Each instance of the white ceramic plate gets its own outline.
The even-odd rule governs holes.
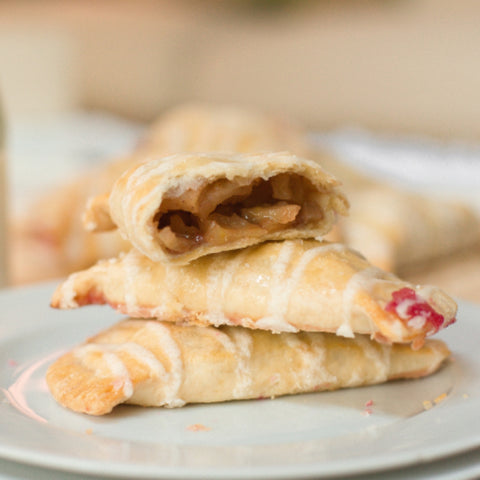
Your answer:
[[[192,405],[179,409],[146,409],[134,407],[119,407],[112,415],[97,418],[73,413],[58,406],[48,393],[44,380],[45,369],[59,354],[117,320],[119,316],[106,307],[90,307],[66,312],[51,310],[48,305],[54,285],[48,285],[0,293],[0,387],[2,394],[0,405],[0,457],[22,463],[79,473],[137,478],[305,478],[357,474],[407,466],[442,458],[479,447],[480,439],[480,307],[465,303],[460,304],[459,321],[439,336],[446,340],[453,352],[453,360],[434,376],[423,379],[349,390],[284,397],[273,400],[260,400],[208,405]],[[193,431],[189,426],[203,424],[208,430]],[[369,415],[365,406],[370,400],[374,402]],[[433,407],[425,411],[425,401],[431,402]]]

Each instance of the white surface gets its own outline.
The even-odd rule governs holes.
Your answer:
[[[47,305],[54,285],[36,287],[3,292],[0,296],[1,319],[0,328],[0,454],[11,471],[23,464],[63,470],[74,473],[139,478],[310,478],[358,474],[417,465],[480,447],[480,357],[478,349],[480,307],[461,303],[458,322],[441,334],[453,351],[453,361],[435,375],[424,379],[350,390],[285,397],[272,400],[234,402],[212,405],[193,405],[178,409],[145,409],[134,407],[120,407],[111,415],[97,418],[73,413],[58,406],[50,396],[44,382],[45,369],[56,355],[117,320],[119,316],[107,307],[90,307],[68,312],[51,310]],[[457,460],[466,473],[478,472],[479,463],[474,456],[463,461]],[[423,400],[432,400],[447,392],[447,398],[429,410],[423,410]],[[199,422],[211,430],[195,432],[188,430],[188,426]],[[365,403],[373,399],[372,415],[365,415]]]
[[[11,202],[14,213],[19,213],[40,194],[81,172],[95,165],[129,153],[135,146],[145,126],[101,112],[83,112],[79,111],[36,118],[7,120],[7,155]]]
[[[362,130],[350,128],[311,135],[312,141],[330,149],[342,160],[379,179],[385,179],[402,187],[443,197],[447,196],[461,199],[471,203],[480,210],[480,145],[457,142],[447,142],[421,137],[385,136]]]

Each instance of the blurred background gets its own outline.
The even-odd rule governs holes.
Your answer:
[[[185,100],[195,99],[233,102],[275,109],[290,114],[317,130],[353,124],[381,131],[426,134],[447,138],[478,140],[480,136],[480,109],[477,101],[480,82],[480,3],[473,0],[343,0],[302,1],[290,0],[177,0],[87,0],[83,1],[39,0],[5,0],[0,3],[0,39],[1,83],[7,115],[14,117],[49,114],[80,108],[105,110],[136,120],[151,120],[167,107]]]
[[[452,191],[480,211],[480,106],[478,101],[480,80],[480,2],[472,0],[317,0],[82,0],[4,0],[0,2],[0,90],[6,127],[6,149],[9,217],[14,219],[42,193],[98,163],[132,150],[147,125],[173,106],[192,101],[239,105],[292,118],[342,158],[408,184],[441,196]],[[457,286],[459,273],[468,270],[468,279],[458,293],[478,301],[478,286],[471,278],[480,279],[480,253],[430,275],[412,278]]]

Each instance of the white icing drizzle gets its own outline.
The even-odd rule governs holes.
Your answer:
[[[207,314],[209,322],[214,325],[218,326],[223,324],[227,325],[231,324],[230,320],[226,317],[224,310],[226,304],[225,297],[232,282],[235,274],[243,263],[248,250],[245,249],[239,252],[224,265],[218,265],[215,267],[210,266],[206,283],[206,294]]]
[[[170,362],[170,371],[165,374],[164,379],[164,386],[165,404],[169,407],[180,407],[186,403],[178,397],[179,390],[183,381],[183,364],[180,350],[176,342],[172,336],[168,328],[157,321],[153,322],[148,322],[145,327],[148,331],[158,339],[159,346]]]
[[[151,374],[158,378],[162,378],[166,375],[166,371],[163,365],[150,350],[134,342],[125,342],[127,343],[109,345],[108,349],[113,352],[125,352],[139,362],[147,366]]]
[[[288,347],[301,353],[302,362],[302,366],[295,375],[296,385],[297,389],[308,390],[313,389],[319,385],[337,382],[337,378],[329,372],[326,366],[326,352],[324,342],[324,338],[322,334],[318,333],[310,344],[300,338],[294,334],[286,334],[282,335],[282,339]]]
[[[289,260],[293,251],[293,242],[283,242],[290,247],[283,247],[279,255],[279,258],[273,268],[273,275],[275,276],[276,282],[273,287],[267,317],[256,322],[257,328],[262,328],[269,329],[273,331],[298,332],[297,328],[289,324],[285,319],[291,297],[303,275],[307,266],[313,259],[319,255],[329,251],[346,251],[348,248],[340,244],[330,243],[326,243],[303,252],[302,256],[289,276],[285,279],[285,271]]]
[[[315,238],[317,239],[316,240],[323,243],[318,247],[314,247],[317,248],[322,249],[326,252],[327,251],[332,251],[340,253],[349,252],[354,252],[351,248],[346,245],[341,243],[327,242],[320,236]],[[355,254],[357,254],[356,251]]]
[[[373,342],[364,336],[360,335],[356,335],[356,342],[361,348],[366,359],[374,364],[376,374],[374,382],[382,382],[387,380],[390,368],[391,352],[391,347],[387,345],[383,345],[378,343],[373,344]],[[353,378],[350,382],[354,382]]]
[[[122,388],[123,394],[126,398],[130,398],[133,394],[133,385],[128,371],[125,365],[116,354],[108,351],[109,345],[93,344],[86,344],[75,349],[74,352],[75,357],[81,361],[84,361],[87,356],[94,352],[101,353],[110,373],[115,379],[114,385],[116,389]],[[95,376],[100,376],[101,374],[98,368],[95,371]]]
[[[349,280],[344,290],[342,299],[343,303],[343,319],[342,323],[337,329],[336,334],[344,337],[353,338],[354,334],[351,325],[351,321],[353,314],[353,308],[355,304],[355,298],[357,293],[362,289],[367,291],[371,288],[372,284],[379,281],[378,275],[382,271],[376,267],[368,267],[354,274]]]
[[[315,339],[312,343],[313,350],[312,355],[314,359],[312,367],[312,374],[314,379],[316,379],[316,383],[318,383],[318,379],[325,383],[337,383],[337,377],[329,372],[327,365],[327,358],[325,342],[325,335],[315,335]]]
[[[232,354],[236,362],[235,375],[235,386],[232,394],[234,398],[245,398],[248,394],[252,381],[252,375],[249,366],[249,362],[251,355],[252,343],[253,343],[250,331],[244,329],[239,327],[231,327],[227,330],[223,330],[213,327],[207,327],[202,331],[212,336],[221,343],[222,347],[228,352]],[[230,337],[226,332],[231,333]]]
[[[252,382],[252,375],[249,367],[252,348],[252,338],[250,332],[233,326],[229,331],[233,339],[236,349],[237,362],[236,373],[236,384],[233,393],[233,398],[244,398],[249,396],[250,389]]]
[[[201,331],[210,335],[220,342],[223,348],[227,351],[235,355],[236,351],[235,345],[228,335],[222,330],[218,328],[210,327],[206,327]]]
[[[267,316],[256,321],[256,327],[274,331],[272,332],[293,331],[298,331],[286,321],[284,317],[286,308],[288,304],[289,297],[285,298],[287,296],[285,290],[285,276],[287,268],[294,250],[294,243],[290,241],[285,241],[282,244],[278,255],[271,269],[272,283],[270,301],[267,310]]]
[[[123,257],[124,284],[126,313],[130,314],[134,314],[136,309],[138,308],[138,300],[136,294],[136,284],[139,271],[140,271],[138,258],[133,250]]]

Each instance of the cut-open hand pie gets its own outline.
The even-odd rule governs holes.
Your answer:
[[[55,399],[62,405],[75,411],[96,415],[108,414],[117,404],[126,403],[147,406],[179,407],[187,403],[214,402],[241,399],[260,398],[381,383],[393,379],[421,377],[434,372],[450,354],[446,345],[438,340],[429,340],[416,352],[406,345],[382,345],[364,336],[347,339],[330,334],[314,333],[284,333],[275,335],[259,330],[251,330],[238,327],[197,327],[139,319],[122,321],[59,358],[47,371],[47,383]]]
[[[85,175],[76,176],[51,188],[49,193],[35,199],[24,214],[14,219],[14,225],[10,226],[11,233],[10,278],[13,283],[20,284],[50,278],[58,278],[80,268],[86,268],[99,259],[115,255],[124,249],[124,243],[116,231],[94,236],[82,227],[81,218],[89,197],[110,191],[115,180],[127,169],[151,156],[161,156],[182,152],[216,151],[229,152],[251,152],[288,150],[309,157],[311,150],[308,146],[306,133],[290,121],[277,115],[236,106],[189,103],[177,106],[163,113],[146,129],[143,140],[132,152],[126,151],[123,158],[106,159],[99,165],[87,170]]]
[[[107,303],[119,311],[134,317],[155,318],[171,321],[180,321],[206,325],[235,325],[278,332],[314,331],[331,332],[352,338],[356,333],[365,334],[384,342],[413,342],[415,348],[421,345],[426,337],[455,321],[456,304],[447,294],[435,287],[415,286],[373,266],[359,254],[343,245],[312,240],[291,240],[280,242],[269,242],[243,249],[206,256],[186,265],[178,265],[152,261],[135,250],[117,258],[103,261],[87,270],[72,274],[54,293],[51,304],[57,308],[74,308],[85,305]]]
[[[117,225],[121,232],[140,251],[154,261],[169,261],[183,264],[207,254],[241,248],[268,240],[317,237],[329,231],[338,214],[347,214],[347,201],[338,188],[338,182],[314,162],[283,152],[259,154],[225,154],[215,153],[193,154],[179,154],[148,161],[125,172],[115,184],[109,196],[99,197],[86,216],[91,229],[103,231]]]

